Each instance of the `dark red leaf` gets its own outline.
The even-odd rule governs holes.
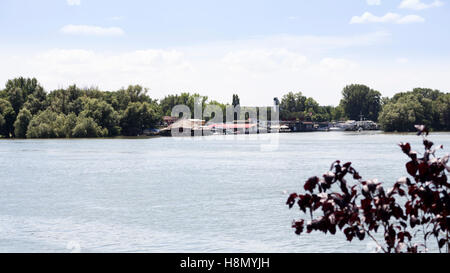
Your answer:
[[[350,162],[348,162],[344,164],[343,167],[348,169],[351,165],[353,163]]]
[[[326,183],[329,184],[333,183],[334,182],[335,174],[331,172],[329,172],[325,174],[324,173],[323,177]]]
[[[446,239],[440,239],[439,242],[439,248],[442,248],[446,243]]]
[[[362,177],[358,174],[360,173],[356,172],[353,174],[353,178],[356,180],[362,179]]]
[[[413,229],[416,225],[420,225],[420,221],[417,217],[413,216],[411,216],[410,221],[410,225]]]
[[[408,232],[404,232],[405,237],[407,237],[410,242],[412,239],[412,235]]]
[[[405,230],[407,228],[407,224],[405,222],[401,221],[400,220],[400,224]]]
[[[344,233],[347,239],[347,240],[351,242],[353,239],[355,235],[353,228],[349,227],[345,229],[344,228]]]
[[[298,221],[293,224],[293,228],[297,229],[296,230],[295,232],[298,236],[299,235],[303,232],[304,228],[304,220],[299,220],[301,221]]]
[[[291,209],[293,207],[298,196],[296,193],[292,193],[294,194],[291,194],[286,203],[289,207]]]
[[[409,143],[400,143],[399,145],[404,153],[408,155],[409,155],[410,151],[411,151],[411,147]]]
[[[312,177],[310,178],[306,181],[306,182],[304,186],[304,188],[306,191],[310,191],[312,194],[317,185],[319,181],[319,178],[317,177]]]
[[[364,240],[365,236],[365,231],[362,229],[356,228],[356,234],[359,240],[362,241]]]
[[[423,177],[423,176],[427,175],[429,167],[425,162],[421,162],[418,167],[419,172],[419,176]]]
[[[434,144],[434,143],[425,139],[423,143],[426,149],[429,149],[427,150],[431,149]]]
[[[362,200],[361,201],[361,208],[365,211],[369,210],[373,207],[371,206],[372,200],[370,199],[364,199]]]
[[[407,163],[406,166],[407,171],[411,176],[415,176],[417,172],[418,168],[417,163],[413,161],[411,161]]]

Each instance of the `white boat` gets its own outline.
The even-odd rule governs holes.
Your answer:
[[[339,127],[333,126],[335,127],[331,127],[330,126],[329,131],[333,132],[334,131],[345,131],[345,128]]]
[[[279,127],[279,132],[281,133],[285,133],[293,131],[289,128],[289,126],[284,125]]]

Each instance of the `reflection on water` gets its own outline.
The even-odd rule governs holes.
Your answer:
[[[279,136],[279,145],[276,151],[261,151],[261,146],[268,141],[231,136],[219,139],[207,138],[184,140],[168,138],[136,139],[60,140],[0,140],[0,252],[242,252],[369,252],[368,242],[346,242],[344,236],[327,236],[320,234],[296,236],[290,227],[292,220],[299,217],[298,210],[289,211],[285,204],[287,193],[300,190],[303,181],[314,175],[319,175],[326,171],[334,160],[351,161],[365,179],[374,178],[389,184],[404,175],[405,157],[396,145],[402,141],[409,141],[420,151],[421,138],[411,135],[336,132],[330,133],[283,134]],[[450,147],[449,132],[430,136],[435,143]]]

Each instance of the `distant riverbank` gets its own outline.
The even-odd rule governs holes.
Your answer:
[[[194,118],[203,124],[194,124],[195,127],[205,126],[204,122],[214,119],[217,126],[211,129],[213,134],[223,129],[224,133],[237,132],[243,125],[245,133],[254,129],[258,132],[266,130],[301,131],[327,130],[330,124],[334,126],[333,130],[339,130],[342,121],[350,120],[356,123],[344,129],[352,130],[381,129],[388,131],[414,131],[414,125],[423,124],[434,130],[450,130],[450,94],[430,89],[416,88],[412,91],[399,93],[391,98],[382,98],[381,93],[364,85],[352,84],[345,87],[342,91],[343,97],[338,106],[323,106],[312,98],[304,96],[301,92],[285,94],[280,100],[277,96],[262,107],[245,107],[237,94],[233,94],[231,103],[220,103],[199,94],[182,93],[175,95],[168,95],[160,100],[150,97],[148,90],[136,84],[116,91],[102,91],[95,88],[80,88],[74,85],[61,89],[46,92],[36,79],[32,79],[20,77],[7,81],[4,89],[0,91],[0,138],[87,138],[125,136],[137,136],[149,133],[154,134],[156,128],[168,128],[177,118],[182,116],[184,120]],[[272,128],[258,123],[273,120],[281,120],[282,128]],[[242,124],[228,124],[234,121],[250,121],[250,125]],[[183,125],[178,128],[197,131],[200,129]],[[200,128],[203,135],[207,128]],[[163,130],[165,135],[169,135],[168,130]]]
[[[96,140],[143,140],[154,139],[167,138],[163,136],[116,136],[114,137],[108,137],[86,138],[38,138],[34,139],[20,138],[0,138],[0,141],[45,141],[43,140],[52,141],[52,140],[59,141]],[[318,134],[322,135],[331,134],[354,135],[362,135],[360,136],[369,135],[385,135],[414,136],[417,134],[413,132],[385,132],[381,130],[373,130],[371,131],[364,131],[360,132],[356,131],[335,131],[331,132],[323,131],[296,132],[292,132],[289,134],[301,135],[305,135]],[[232,139],[236,137],[249,136],[251,135],[241,134],[239,135],[219,135],[201,136],[206,138],[223,137],[227,137],[227,139]],[[445,135],[450,134],[450,131],[436,131],[431,133],[431,135]],[[284,135],[287,133],[279,133]]]

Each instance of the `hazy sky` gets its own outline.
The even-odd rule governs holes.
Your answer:
[[[230,102],[233,93],[238,93],[244,105],[271,105],[273,97],[282,95],[290,91],[302,91],[305,95],[313,97],[322,104],[337,104],[341,96],[340,92],[347,83],[364,83],[388,96],[417,87],[429,87],[448,92],[450,88],[450,4],[445,0],[338,0],[163,0],[159,1],[117,0],[0,0],[0,83],[17,76],[36,77],[49,90],[75,83],[80,87],[97,86],[102,89],[115,90],[130,84],[140,84],[149,88],[151,97],[161,98],[170,93],[197,92],[223,102]]]

